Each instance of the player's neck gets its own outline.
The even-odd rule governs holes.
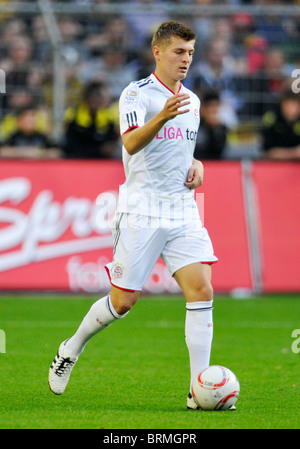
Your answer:
[[[176,94],[180,89],[181,83],[179,80],[175,80],[167,76],[163,73],[161,73],[157,68],[154,73],[154,74],[158,80],[159,81],[173,93]]]

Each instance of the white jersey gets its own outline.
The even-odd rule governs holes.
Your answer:
[[[149,216],[182,218],[187,215],[191,216],[198,212],[194,197],[194,191],[187,188],[184,184],[187,180],[188,173],[193,161],[193,156],[200,120],[199,116],[200,100],[196,95],[180,83],[179,93],[188,93],[190,104],[186,107],[191,111],[177,116],[166,123],[151,142],[136,154],[130,156],[123,146],[122,154],[126,180],[120,188],[118,207],[118,212],[135,213]],[[136,127],[141,127],[163,109],[167,99],[175,94],[152,73],[149,77],[129,84],[123,91],[119,101],[120,115],[120,130],[122,134]]]

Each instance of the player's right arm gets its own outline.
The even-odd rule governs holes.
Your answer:
[[[189,112],[189,109],[180,109],[190,103],[188,94],[176,94],[167,100],[164,107],[160,112],[141,127],[135,127],[122,134],[122,142],[129,155],[135,154],[141,150],[151,142],[166,122],[181,114]]]

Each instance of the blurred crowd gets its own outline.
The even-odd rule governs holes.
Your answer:
[[[0,14],[0,67],[6,74],[6,95],[0,94],[0,156],[5,157],[24,157],[104,159],[121,157],[121,143],[118,124],[118,100],[123,88],[131,82],[148,76],[154,68],[150,42],[155,27],[164,20],[174,19],[183,21],[192,27],[198,36],[193,64],[184,84],[198,94],[201,99],[201,122],[194,156],[200,159],[218,159],[234,157],[262,157],[282,159],[300,159],[300,17],[291,13],[279,14],[252,14],[248,12],[238,12],[224,15],[205,11],[192,16],[184,13],[184,5],[280,5],[300,5],[300,1],[242,0],[213,1],[209,0],[179,0],[171,2],[182,7],[182,16],[164,14],[163,0],[134,0],[130,3],[150,8],[146,14],[135,13],[133,9],[116,14],[56,14],[62,41],[60,52],[64,65],[66,86],[60,133],[53,137],[53,101],[54,91],[53,48],[42,15],[15,14]],[[72,4],[106,3],[101,0],[72,0]],[[116,0],[109,3],[122,4],[122,0]]]

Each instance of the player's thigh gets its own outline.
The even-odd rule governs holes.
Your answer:
[[[118,233],[114,232],[114,250],[113,261],[105,266],[106,268],[112,285],[122,290],[126,290],[141,291],[164,247],[167,236],[167,231],[158,227],[147,226],[149,222],[148,217],[143,217],[132,215],[125,216],[126,220],[122,219],[119,228]]]
[[[213,299],[213,288],[211,282],[211,274],[212,276],[211,264],[206,263],[196,262],[185,266],[181,268],[174,273],[174,277],[177,282],[181,288],[185,297],[187,302],[202,301],[208,301]]]
[[[163,251],[162,257],[167,265],[170,272],[182,289],[187,301],[211,300],[213,295],[211,283],[211,264],[218,260],[214,253],[211,241],[207,231],[202,225],[200,220],[187,221],[183,226],[175,228],[170,234],[170,237]]]

